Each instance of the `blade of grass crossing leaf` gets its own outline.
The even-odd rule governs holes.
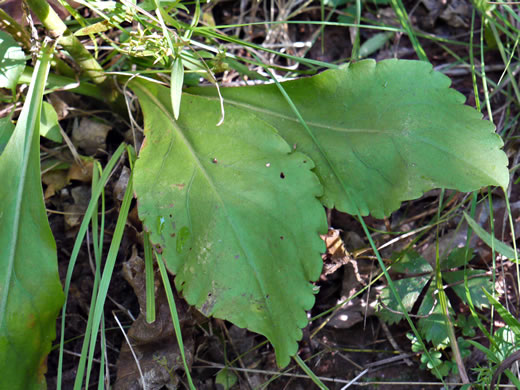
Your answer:
[[[86,233],[95,208],[95,204],[92,199],[98,199],[104,187],[116,164],[124,151],[125,145],[121,144],[111,158],[105,168],[97,185],[91,195],[91,202],[89,203],[75,241],[72,253],[70,258],[66,276],[64,289],[65,295],[65,300],[62,311],[62,316],[61,329],[65,329],[66,308],[72,275],[73,270]],[[62,381],[63,371],[64,336],[62,331],[60,339],[60,347],[57,378],[57,389],[60,390]]]
[[[93,329],[92,334],[96,336],[100,327],[103,314],[104,305],[115,264],[123,235],[133,194],[133,171],[129,178],[119,213],[114,233],[107,257],[96,299],[96,304],[93,317]],[[95,349],[97,337],[91,337],[89,350],[91,354]],[[89,359],[87,366],[87,375],[91,372],[92,360]],[[88,381],[85,386],[88,387]]]
[[[179,116],[180,104],[181,103],[182,89],[184,78],[184,69],[181,57],[177,56],[173,63],[171,74],[171,87],[170,89],[172,106],[174,114],[174,118],[177,120]]]
[[[487,232],[472,218],[464,211],[464,216],[469,225],[481,240],[485,243],[490,247],[495,247],[496,251],[510,259],[515,259],[516,262],[518,262],[518,256],[515,249],[512,248],[508,245],[492,236]]]
[[[297,354],[293,356],[293,358],[300,367],[311,379],[320,389],[324,390],[328,390],[328,388],[312,371],[298,355]]]
[[[146,320],[148,323],[152,323],[156,320],[155,305],[155,287],[154,278],[153,261],[152,246],[151,248],[149,233],[145,231],[143,240],[144,240],[145,271],[146,304]]]
[[[169,306],[176,337],[188,382],[189,384],[190,390],[194,390],[196,389],[193,383],[188,365],[185,357],[184,348],[180,325],[176,306],[171,286],[165,266],[161,255],[156,252],[156,257],[162,280]]]
[[[504,321],[515,335],[515,336],[520,338],[520,323],[501,303],[489,293],[484,289],[484,292],[490,302],[495,308]]]
[[[357,216],[360,222],[372,248],[375,254],[379,264],[386,278],[390,289],[398,302],[399,306],[418,341],[423,349],[424,353],[427,357],[429,362],[433,362],[432,358],[428,351],[420,334],[413,323],[399,295],[377,248],[373,240],[369,230],[362,217],[358,207],[357,209]],[[268,72],[294,113],[321,153],[324,157],[333,172],[343,188],[346,196],[350,197],[348,188],[342,180],[340,175],[336,171],[334,165],[330,163],[326,153],[307,124],[292,100],[283,87],[274,76],[267,67],[263,68]],[[443,377],[439,373],[435,365],[432,363],[434,370],[439,377]],[[257,56],[253,53],[252,55],[259,60]]]
[[[408,15],[401,0],[391,0],[392,7],[394,11],[398,17],[401,24],[407,33],[410,40],[417,54],[419,59],[423,61],[429,62],[428,58],[423,48],[419,42],[410,24]]]

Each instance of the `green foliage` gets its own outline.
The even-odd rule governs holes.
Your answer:
[[[407,333],[407,337],[411,343],[411,348],[413,352],[421,353],[420,360],[421,361],[420,368],[431,371],[431,373],[440,379],[452,373],[454,374],[458,373],[458,368],[455,360],[447,357],[438,347],[429,348],[429,358],[424,352],[416,336],[411,333]],[[470,343],[462,338],[457,339],[462,358],[467,358],[471,353],[470,349],[471,345]]]
[[[491,283],[488,276],[481,271],[469,269],[463,270],[454,270],[454,268],[463,266],[468,263],[470,259],[465,248],[461,248],[453,251],[441,261],[442,275],[443,279],[463,302],[467,304],[467,298],[465,293],[464,272],[467,276],[467,284],[474,307],[481,308],[489,304],[482,289],[491,287]],[[434,270],[428,262],[413,250],[395,254],[393,258],[396,263],[391,267],[394,271],[402,274],[402,278],[393,282],[407,310],[411,310],[426,286],[432,279],[434,275]],[[435,283],[430,283],[419,306],[417,314],[420,317],[418,321],[418,329],[427,341],[431,341],[436,348],[445,348],[449,340],[446,328],[445,319],[437,297]],[[379,314],[382,319],[389,323],[395,323],[404,318],[396,299],[386,287],[381,293],[382,308]],[[464,321],[460,319],[460,325],[468,332],[469,320]],[[450,306],[450,315],[453,313]]]
[[[3,118],[0,118],[0,155],[1,155],[11,136],[15,128],[15,127],[11,120],[11,115],[9,115]]]
[[[26,60],[26,56],[19,44],[8,34],[0,30],[0,88],[14,89],[25,67]]]
[[[302,328],[306,323],[305,310],[310,308],[314,300],[311,282],[320,275],[322,245],[316,235],[326,229],[322,209],[314,198],[321,195],[322,204],[354,213],[358,210],[380,216],[395,210],[403,200],[420,196],[423,192],[438,185],[468,191],[487,184],[507,186],[507,159],[499,149],[502,143],[489,122],[482,121],[479,113],[463,105],[463,96],[448,88],[450,79],[431,70],[431,66],[422,62],[389,60],[377,64],[373,61],[363,61],[341,69],[328,71],[314,77],[283,83],[288,99],[273,85],[223,89],[225,119],[220,127],[221,105],[214,88],[192,88],[183,97],[176,122],[169,89],[143,80],[129,83],[138,97],[144,113],[146,139],[136,166],[136,187],[140,215],[154,243],[160,247],[169,270],[176,275],[176,285],[188,302],[197,306],[204,314],[226,319],[265,335],[275,347],[278,363],[284,367],[296,351]],[[413,255],[399,266],[423,274],[397,281],[396,285],[409,311],[434,272],[425,260]],[[438,346],[447,342],[444,322],[432,286],[419,309],[421,327],[427,338]],[[482,305],[480,287],[488,284],[487,277],[471,279],[470,292],[478,307]],[[387,291],[382,299],[389,308],[399,312],[396,298]],[[460,284],[464,277],[459,272],[446,273],[449,283]],[[451,265],[460,264],[460,255],[444,260]],[[385,313],[390,321],[397,321],[401,315]],[[309,170],[314,167],[314,171],[324,186],[323,195],[318,180]],[[465,301],[463,290],[454,287],[455,292]]]
[[[99,98],[111,88],[102,68],[75,36],[101,33],[115,27],[123,31],[112,55],[123,53],[123,70],[151,68],[156,65],[170,69],[171,90],[148,81],[134,80],[129,84],[137,95],[145,117],[145,139],[134,173],[139,213],[158,253],[175,279],[178,290],[205,315],[213,315],[265,335],[274,344],[278,364],[284,367],[295,354],[316,290],[310,282],[319,278],[323,245],[318,235],[327,229],[322,205],[350,213],[382,217],[397,209],[403,201],[420,197],[424,191],[438,187],[469,191],[488,185],[507,187],[509,176],[501,139],[494,132],[494,126],[473,109],[463,105],[464,96],[449,88],[451,81],[424,62],[391,60],[358,62],[308,78],[281,84],[222,89],[223,104],[213,88],[193,88],[181,96],[182,85],[200,75],[215,84],[212,70],[241,69],[252,78],[265,79],[221,52],[215,55],[209,49],[196,52],[189,46],[202,43],[190,40],[201,14],[198,1],[191,27],[183,25],[162,8],[160,0],[142,2],[143,9],[157,12],[144,22],[137,8],[110,2],[88,2],[95,13],[104,19],[100,22],[79,23],[85,26],[74,35],[42,0],[27,0],[33,11],[82,69],[99,87],[81,81],[75,92]],[[0,161],[0,177],[19,185],[5,186],[3,197],[17,187],[20,207],[13,209],[8,201],[0,211],[0,238],[8,263],[1,282],[0,352],[9,351],[5,339],[10,323],[9,310],[26,302],[9,300],[22,295],[10,281],[22,274],[49,293],[37,298],[46,311],[36,323],[45,328],[42,347],[33,345],[22,353],[42,384],[41,372],[34,364],[34,355],[43,362],[53,335],[51,330],[61,298],[55,267],[55,250],[42,207],[37,148],[38,128],[44,77],[37,73],[38,89],[31,90],[18,125],[31,131],[26,145],[18,127]],[[440,350],[446,345],[445,324],[432,285],[418,308],[420,330],[434,345],[431,360],[425,352],[423,364],[443,375],[453,369],[453,362],[444,360]],[[411,310],[433,276],[433,268],[418,255],[409,251],[393,269],[404,276],[395,283],[406,310]],[[103,277],[94,315],[89,320],[96,335],[101,323],[103,306],[130,202],[132,187],[130,181]],[[5,53],[0,64],[7,88],[13,88],[23,69],[19,46],[5,38],[0,48]],[[481,287],[491,288],[487,279],[470,270],[468,284],[471,299],[478,308],[486,304]],[[380,314],[392,323],[401,320],[399,299],[385,290],[381,299],[390,310]],[[444,279],[465,303],[466,298],[462,271],[444,272]],[[391,1],[422,59],[426,57],[412,31],[401,1]],[[359,54],[367,55],[384,44],[391,34],[382,33],[366,41]],[[445,268],[456,268],[469,262],[465,254],[458,253],[443,260]],[[0,148],[10,135],[9,122],[0,124]],[[53,75],[50,86],[70,85],[72,80]],[[139,29],[129,32],[119,25],[124,21],[137,20]],[[34,268],[31,256],[22,251],[33,251],[46,265]],[[32,244],[19,249],[20,226]],[[167,1],[168,10],[185,9],[179,1]],[[353,1],[331,0],[323,4],[342,6]],[[97,340],[86,338],[92,356]],[[23,330],[16,336],[25,337],[26,323],[16,322]],[[218,34],[208,29],[201,34],[208,38]],[[37,224],[29,225],[29,215],[37,217]],[[28,344],[35,331],[22,341]],[[459,326],[472,328],[461,319]],[[79,245],[73,250],[73,265]],[[385,5],[387,0],[370,2]],[[17,226],[9,218],[21,221]],[[71,266],[66,285],[70,284]]]
[[[40,131],[40,135],[53,141],[59,143],[63,142],[63,140],[58,119],[58,116],[53,106],[49,103],[43,101],[42,104],[41,118]]]
[[[197,306],[202,313],[226,319],[266,336],[275,347],[279,364],[285,366],[297,350],[296,341],[301,338],[301,328],[307,324],[306,312],[314,303],[313,286],[308,282],[319,277],[322,264],[320,254],[325,248],[318,234],[327,231],[325,215],[317,198],[321,193],[320,183],[311,171],[314,163],[302,153],[291,153],[291,148],[269,124],[254,116],[231,106],[226,108],[226,120],[220,127],[216,126],[220,111],[219,102],[209,98],[186,95],[182,99],[180,119],[174,122],[169,89],[145,81],[132,81],[130,85],[139,98],[144,113],[146,140],[135,168],[135,187],[139,202],[139,213],[154,243],[160,245],[168,269],[176,275],[176,285],[189,303]]]
[[[224,390],[228,390],[232,388],[236,383],[238,379],[236,375],[231,371],[226,368],[224,368],[217,373],[216,380],[216,384],[221,384],[219,385],[223,386]]]
[[[484,230],[471,216],[464,212],[464,216],[468,224],[478,237],[487,244],[490,248],[494,248],[497,252],[507,257],[512,260],[518,259],[518,255],[515,254],[515,250],[505,243],[492,236],[492,235]]]
[[[372,215],[382,217],[397,209],[403,201],[417,198],[425,191],[438,187],[452,188],[462,191],[471,191],[486,185],[497,185],[505,188],[509,180],[506,155],[499,149],[503,143],[490,122],[481,120],[481,114],[464,104],[464,96],[449,88],[450,79],[440,73],[432,71],[431,64],[415,61],[384,60],[378,63],[372,60],[364,60],[339,70],[330,70],[313,77],[283,83],[283,87],[305,121],[308,128],[302,125],[276,85],[263,85],[248,87],[220,89],[227,105],[239,108],[272,125],[287,142],[312,158],[316,166],[315,171],[324,187],[322,202],[325,206],[353,214]],[[217,96],[214,88],[189,89],[191,93]]]
[[[50,350],[52,341],[55,337],[56,318],[63,301],[63,295],[58,273],[56,247],[47,219],[43,198],[40,174],[39,134],[41,103],[49,66],[52,48],[46,47],[38,64],[22,111],[13,134],[0,158],[0,200],[0,258],[2,262],[0,269],[0,366],[2,388],[21,389],[36,389],[45,388],[46,357]]]

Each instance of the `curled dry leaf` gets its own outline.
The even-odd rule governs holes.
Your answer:
[[[163,288],[156,279],[155,289],[156,309],[156,321],[150,324],[146,322],[145,313],[145,304],[146,300],[145,291],[145,267],[143,259],[137,255],[137,251],[134,246],[132,257],[123,266],[123,276],[133,288],[138,298],[140,306],[140,314],[129,330],[128,335],[133,349],[139,360],[139,364],[146,381],[146,389],[151,390],[156,390],[164,388],[176,388],[178,381],[175,371],[183,368],[181,356],[176,340],[168,304]],[[141,389],[139,372],[128,344],[124,342],[117,365],[117,378],[114,388],[116,390],[126,390]],[[194,349],[194,341],[192,336],[193,320],[189,308],[186,303],[175,296],[183,338],[186,358],[190,367],[193,359]]]

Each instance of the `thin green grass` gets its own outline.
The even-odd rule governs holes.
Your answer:
[[[190,390],[196,390],[192,380],[189,367],[186,358],[184,350],[184,346],[178,314],[172,289],[169,279],[168,273],[165,266],[161,255],[157,252],[155,253],[157,260],[157,262],[165,291],[170,310],[171,315],[176,337],[185,371],[187,377]]]
[[[73,250],[70,258],[64,285],[65,300],[62,311],[61,320],[61,327],[62,331],[60,336],[59,357],[57,377],[57,389],[61,389],[63,377],[63,353],[65,337],[65,330],[66,310],[72,275],[77,259],[91,219],[95,212],[98,200],[115,166],[125,149],[125,145],[121,144],[111,157],[104,170],[96,186],[91,194],[91,198],[74,244]]]

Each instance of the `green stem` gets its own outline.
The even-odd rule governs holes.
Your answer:
[[[0,7],[0,29],[7,33],[20,44],[26,53],[29,54],[32,46],[31,41],[31,37],[27,30],[22,26],[2,9]],[[69,77],[74,77],[75,73],[64,61],[56,57],[52,59],[51,65],[57,69],[60,73]]]
[[[57,38],[58,43],[63,47],[78,64],[81,69],[97,84],[103,84],[106,80],[106,76],[102,67],[91,54],[72,33],[67,27],[56,12],[49,5],[46,0],[26,0],[29,6],[39,19],[48,31],[51,36]]]
[[[31,38],[29,33],[15,20],[10,16],[2,9],[0,7],[0,28],[12,36],[13,39],[20,43],[23,48],[26,52],[30,51],[31,47]]]

